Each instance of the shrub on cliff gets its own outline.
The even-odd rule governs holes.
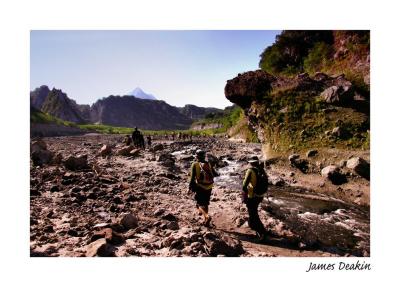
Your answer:
[[[291,31],[284,31],[276,37],[276,40],[274,44],[264,50],[260,57],[259,67],[265,71],[275,74],[283,74],[290,75],[304,71],[303,64],[304,60],[308,55],[310,51],[315,45],[317,43],[325,43],[329,45],[333,44],[333,31],[298,31],[295,30]]]

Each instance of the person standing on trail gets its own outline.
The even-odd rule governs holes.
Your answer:
[[[134,143],[135,147],[138,147],[139,145],[139,140],[140,140],[139,138],[141,133],[140,132],[137,127],[135,127],[133,133],[132,132],[132,137],[133,145]]]
[[[196,150],[196,159],[193,163],[191,167],[190,177],[189,184],[189,190],[195,193],[194,198],[196,202],[196,206],[199,212],[204,218],[203,224],[206,226],[210,226],[211,218],[208,213],[209,211],[208,206],[209,208],[210,199],[214,181],[214,177],[219,175],[212,166],[205,158],[207,154],[202,150]]]
[[[147,137],[147,144],[150,149],[152,142],[151,137],[149,134]]]
[[[243,183],[242,202],[246,204],[247,209],[249,218],[248,220],[248,224],[251,229],[255,231],[260,241],[264,240],[266,235],[266,230],[258,215],[258,207],[267,191],[268,185],[268,181],[267,176],[264,169],[260,164],[259,160],[257,156],[253,156],[248,160],[249,166],[246,172],[245,177]]]

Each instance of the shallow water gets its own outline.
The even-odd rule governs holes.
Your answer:
[[[282,187],[270,186],[267,199],[266,198],[260,207],[266,211],[268,215],[283,222],[288,229],[298,236],[300,242],[311,248],[316,248],[331,252],[340,255],[369,256],[370,252],[370,225],[369,210],[354,204],[350,204],[341,200],[307,190],[286,186]],[[227,166],[219,169],[220,177],[216,178],[215,184],[228,189],[240,191],[244,172],[245,166],[235,161],[225,160],[228,164]]]

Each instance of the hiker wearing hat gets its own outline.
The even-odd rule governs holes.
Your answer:
[[[195,193],[194,198],[196,202],[196,207],[198,208],[199,214],[203,215],[204,219],[203,224],[206,226],[210,226],[211,218],[208,213],[208,208],[210,201],[211,193],[214,181],[213,178],[219,175],[212,166],[206,159],[206,153],[202,150],[196,150],[196,159],[193,163],[191,167],[189,186],[189,190]]]
[[[263,167],[260,164],[259,160],[257,156],[252,156],[248,161],[249,165],[248,169],[247,169],[243,183],[242,202],[246,204],[248,212],[249,219],[248,220],[248,224],[251,229],[255,231],[257,235],[260,240],[265,240],[266,230],[259,217],[258,212],[258,207],[267,191],[268,185],[268,179]]]

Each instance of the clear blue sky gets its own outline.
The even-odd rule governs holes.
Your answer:
[[[138,87],[171,105],[180,106],[187,104],[194,104],[200,106],[210,106],[222,108],[231,104],[224,96],[224,87],[227,80],[235,77],[238,73],[258,68],[259,56],[265,48],[273,43],[279,31],[252,31],[245,30],[241,31],[31,31],[31,44],[30,48],[31,62],[30,71],[31,79],[30,86],[31,90],[43,84],[61,89],[79,104],[92,104],[98,99],[112,95],[123,95]]]

